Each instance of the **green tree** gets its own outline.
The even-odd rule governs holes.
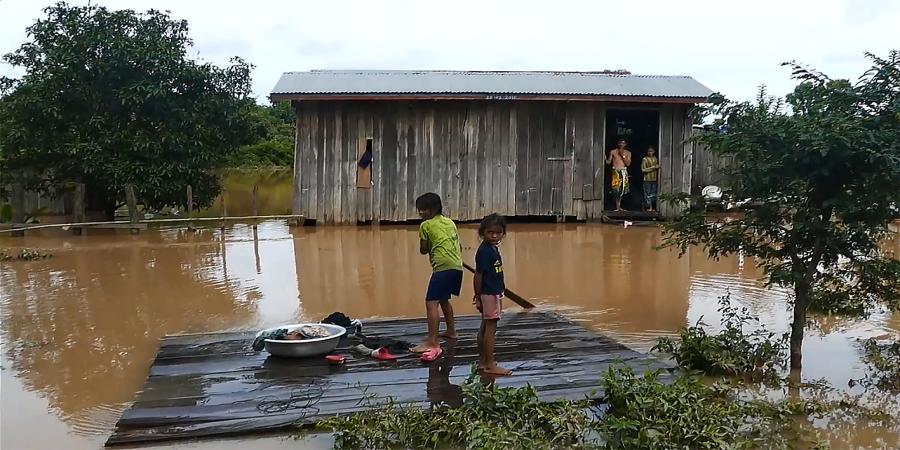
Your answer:
[[[707,111],[716,120],[695,138],[717,155],[733,157],[734,163],[725,175],[726,188],[735,198],[748,200],[751,206],[741,217],[721,219],[704,217],[702,199],[693,199],[701,204],[666,226],[664,245],[678,248],[683,253],[692,245],[702,245],[713,259],[739,252],[755,258],[770,285],[787,286],[793,290],[793,317],[790,340],[790,367],[800,369],[807,311],[813,303],[832,295],[871,303],[884,302],[896,310],[900,304],[900,263],[880,248],[900,200],[900,53],[892,50],[886,59],[867,54],[874,65],[855,82],[836,79],[789,62],[798,85],[785,99],[771,98],[762,89],[756,103],[728,101],[721,97],[712,99]],[[689,197],[683,193],[673,200],[686,201]]]
[[[140,200],[149,207],[183,204],[185,185],[192,184],[195,198],[201,206],[211,202],[220,189],[219,181],[212,169],[224,166],[229,154],[243,144],[255,141],[261,132],[250,118],[255,104],[250,96],[250,66],[236,57],[224,69],[186,56],[192,44],[187,23],[155,10],[139,13],[129,10],[112,10],[97,6],[77,7],[59,3],[44,10],[46,15],[27,29],[29,40],[2,60],[26,70],[22,79],[3,79],[0,103],[0,171],[6,181],[23,181],[33,188],[50,188],[72,180],[86,183],[88,207],[111,215],[123,196],[123,185],[133,184]]]
[[[252,119],[262,134],[262,138],[258,141],[251,144],[241,146],[236,152],[230,155],[228,165],[232,167],[251,167],[292,166],[294,157],[295,117],[289,102],[281,102],[270,105],[257,105],[252,115]]]

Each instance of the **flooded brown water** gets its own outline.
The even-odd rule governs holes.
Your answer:
[[[335,310],[360,318],[424,315],[423,295],[430,271],[425,257],[419,256],[416,227],[289,228],[282,220],[261,223],[256,233],[249,225],[189,232],[182,229],[153,229],[136,236],[97,232],[81,237],[49,233],[31,235],[23,239],[0,238],[0,247],[47,249],[56,255],[48,260],[0,264],[0,342],[2,389],[0,443],[3,449],[100,448],[120,414],[143,383],[160,338],[164,334],[258,328],[281,323],[320,319]],[[509,287],[543,307],[554,309],[645,352],[657,337],[670,335],[703,317],[706,323],[717,324],[717,299],[726,292],[776,330],[787,330],[786,292],[763,288],[752,261],[732,258],[711,262],[697,249],[678,259],[673,252],[653,250],[661,238],[658,228],[597,225],[531,225],[514,225],[502,246]],[[839,387],[863,375],[858,338],[900,334],[900,316],[881,312],[866,320],[818,319],[805,343],[804,379],[825,379]],[[860,427],[833,436],[832,448],[890,448],[898,446],[897,430]],[[178,444],[177,448],[319,448],[330,445],[327,438],[300,443],[276,437]],[[473,226],[460,229],[468,260],[478,240]],[[465,294],[455,305],[458,314],[475,313]],[[900,238],[888,242],[889,248],[900,253]],[[472,282],[467,275],[464,294]]]

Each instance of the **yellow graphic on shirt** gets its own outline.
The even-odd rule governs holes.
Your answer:
[[[495,261],[494,266],[495,273],[503,273],[503,268],[502,263],[500,260],[496,260],[498,261]]]

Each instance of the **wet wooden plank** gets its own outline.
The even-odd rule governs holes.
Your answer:
[[[454,129],[457,125],[455,110],[448,106],[441,108],[436,108],[434,120],[435,132],[435,147],[436,157],[443,159],[444,171],[439,174],[442,180],[444,194],[447,198],[448,217],[456,218],[458,213],[458,180],[457,176],[458,164],[458,154],[453,142],[454,136]]]
[[[445,208],[445,215],[448,211],[449,201],[444,182],[443,176],[446,172],[446,155],[440,151],[441,130],[435,123],[435,108],[432,104],[423,112],[422,125],[422,153],[425,157],[424,172],[424,180],[415,194],[410,198],[411,218],[416,218],[418,215],[414,203],[415,198],[430,189],[434,189],[441,197]]]
[[[672,173],[672,161],[674,156],[672,144],[673,128],[673,110],[671,106],[667,105],[662,107],[660,114],[660,145],[658,151],[658,156],[660,164],[659,179],[659,194],[668,194],[673,192]],[[667,202],[660,202],[658,210],[663,217],[671,217],[672,209]]]
[[[305,135],[303,130],[306,119],[303,112],[294,104],[291,110],[295,112],[295,130],[293,168],[292,191],[292,197],[291,208],[292,214],[299,215],[305,215],[304,207],[305,203],[305,194],[304,183],[308,183],[308,179],[303,172],[305,171],[308,163],[307,159],[308,154],[305,150],[302,140]],[[188,215],[191,216],[191,210]]]
[[[490,207],[489,197],[491,189],[490,181],[491,173],[491,164],[489,152],[490,152],[492,134],[492,109],[484,104],[482,104],[482,109],[479,115],[477,130],[477,143],[476,148],[477,162],[476,175],[475,204],[470,217],[474,219],[482,218],[485,214],[485,209]]]
[[[683,129],[683,122],[681,118],[684,108],[683,106],[672,106],[671,125],[671,193],[678,193],[682,191],[683,149],[682,137]]]
[[[312,153],[311,157],[313,162],[313,166],[310,173],[311,176],[310,185],[311,192],[309,197],[310,203],[308,207],[310,214],[308,217],[315,220],[319,220],[320,192],[324,191],[322,188],[324,177],[324,162],[321,157],[322,147],[322,142],[321,137],[323,133],[324,122],[320,118],[319,112],[320,108],[318,104],[314,103],[310,110],[310,148]]]
[[[579,104],[575,106],[573,124],[575,137],[574,144],[574,182],[573,198],[578,199],[584,198],[584,185],[593,183],[593,160],[591,156],[593,143],[593,109],[591,105]],[[592,190],[589,193],[592,198],[593,191]]]
[[[515,214],[521,216],[528,215],[528,178],[529,146],[530,142],[529,137],[530,120],[529,103],[521,102],[516,103],[516,133],[517,137],[515,184]]]
[[[503,215],[507,215],[506,190],[508,185],[507,180],[507,163],[509,156],[509,143],[508,139],[509,131],[509,113],[507,104],[500,104],[497,109],[493,128],[494,138],[494,147],[495,169],[492,180],[492,190],[493,206],[490,212],[497,213]]]
[[[382,134],[383,132],[382,140],[383,144],[381,162],[381,172],[379,181],[381,187],[380,220],[393,220],[392,212],[395,195],[395,190],[399,176],[397,169],[397,158],[399,137],[398,136],[398,119],[395,114],[396,104],[385,105],[386,112],[383,116]]]
[[[338,367],[327,364],[322,358],[288,359],[269,357],[264,353],[249,351],[248,346],[255,333],[251,331],[173,336],[164,338],[148,379],[132,407],[125,411],[107,445],[266,432],[314,423],[324,418],[361,411],[371,406],[358,403],[363,394],[370,395],[376,403],[390,397],[409,406],[425,408],[434,403],[459,399],[460,387],[477,358],[477,347],[474,336],[480,322],[477,316],[460,316],[457,322],[461,337],[456,343],[445,343],[445,355],[438,361],[426,366],[413,357],[387,362],[350,355],[346,347],[339,348],[336,353],[348,355],[346,364]],[[668,366],[550,312],[507,313],[500,322],[496,353],[502,364],[515,370],[515,376],[496,380],[500,386],[534,386],[542,400],[600,398],[603,394],[598,389],[602,372],[614,364],[627,364],[639,372]],[[368,334],[416,342],[425,335],[424,319],[367,320],[363,330]]]
[[[682,154],[682,167],[680,192],[691,193],[691,188],[693,169],[693,160],[694,146],[691,140],[693,129],[693,122],[689,112],[690,107],[686,106],[681,109],[682,131],[682,144],[681,148]]]
[[[539,105],[530,108],[530,121],[528,131],[529,147],[527,169],[527,179],[526,183],[527,187],[526,199],[527,203],[527,215],[540,215],[540,189],[543,164],[542,163],[542,130],[545,121],[542,114],[543,106]]]
[[[383,186],[383,181],[384,138],[383,123],[384,111],[383,107],[377,108],[373,106],[372,122],[373,152],[372,175],[373,186],[372,187],[372,219],[376,224],[383,216],[382,197]]]
[[[409,155],[410,147],[415,153],[414,144],[414,115],[411,110],[409,102],[404,102],[400,107],[398,113],[398,149],[395,162],[397,168],[398,178],[393,181],[397,184],[392,206],[392,220],[399,221],[405,220],[408,203],[407,201],[408,195]],[[415,170],[414,164],[412,169]]]
[[[357,112],[355,104],[349,104],[343,111],[341,126],[341,147],[343,156],[341,163],[341,223],[348,224],[355,224],[357,215],[356,190],[356,155],[358,151],[357,124]]]
[[[480,132],[482,128],[483,114],[478,102],[473,102],[469,104],[468,113],[468,146],[467,150],[468,154],[468,184],[466,192],[468,195],[468,206],[464,220],[477,217],[480,209],[480,199],[478,194],[480,179],[479,166],[480,164],[479,157],[480,140]]]
[[[335,160],[337,153],[335,146],[336,122],[335,118],[336,112],[336,106],[332,104],[323,104],[323,117],[324,121],[323,148],[322,158],[324,162],[324,200],[320,208],[320,212],[326,224],[333,224],[335,213],[335,194],[337,190],[335,182],[338,174],[336,172],[337,165]]]
[[[604,104],[598,104],[594,112],[593,123],[593,132],[592,165],[593,170],[592,179],[593,194],[592,197],[597,203],[594,207],[594,212],[602,210],[603,203],[605,199],[605,194],[608,190],[606,183],[605,176],[606,166],[605,161],[607,148],[606,139],[606,130],[607,112]]]
[[[508,115],[507,144],[506,177],[507,181],[506,194],[507,196],[505,200],[506,206],[505,215],[511,216],[516,214],[516,182],[517,172],[516,170],[518,158],[517,154],[518,138],[517,124],[518,116],[518,109],[515,104],[510,104]]]

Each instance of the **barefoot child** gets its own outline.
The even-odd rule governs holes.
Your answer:
[[[505,287],[502,260],[498,247],[506,232],[506,224],[504,218],[496,214],[491,214],[483,219],[479,228],[479,236],[483,239],[476,253],[476,267],[474,279],[474,303],[482,315],[481,326],[478,335],[479,367],[484,374],[499,376],[511,375],[511,371],[498,366],[494,358],[495,336],[502,309],[502,300]]]
[[[440,322],[439,309],[442,310],[447,329],[445,335],[449,340],[457,337],[455,328],[453,308],[449,301],[452,296],[459,296],[463,279],[462,269],[461,248],[457,228],[454,222],[442,215],[442,203],[438,194],[428,193],[416,198],[416,207],[423,220],[419,228],[421,254],[428,254],[433,271],[428,286],[425,299],[428,330],[426,341],[410,350],[420,353],[425,353],[431,356],[430,360],[440,355],[440,347],[438,333]]]
[[[656,153],[655,146],[648,146],[647,152],[641,163],[641,169],[643,173],[643,181],[644,203],[645,210],[651,212],[655,211],[654,206],[656,202],[658,187],[658,172],[660,168],[658,159]]]

